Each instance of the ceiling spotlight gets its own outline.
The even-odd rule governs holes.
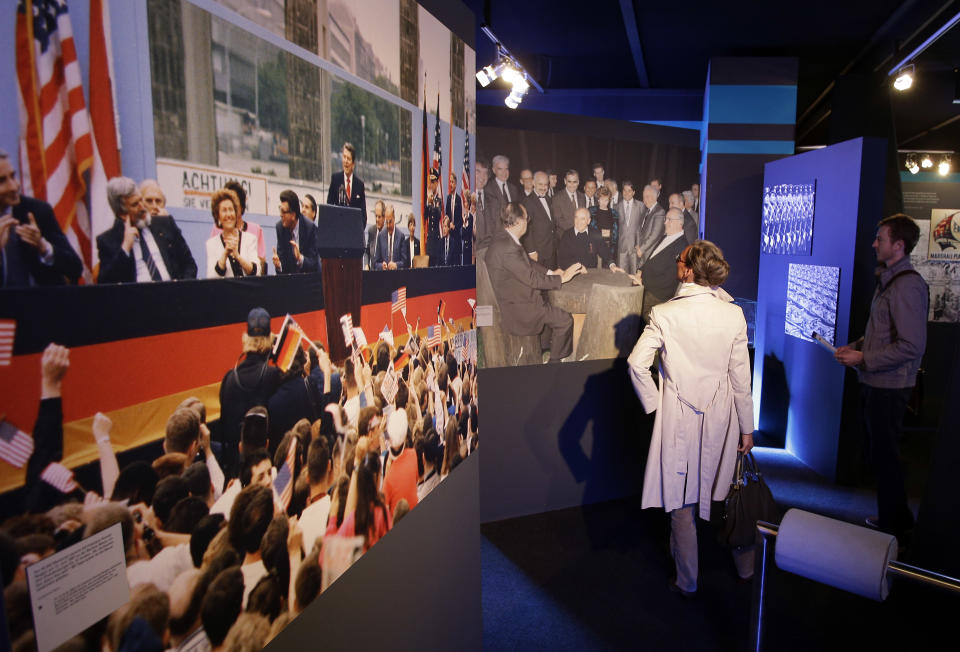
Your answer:
[[[951,167],[951,160],[949,156],[944,156],[941,160],[938,166],[938,171],[941,176],[946,176],[950,173]]]
[[[912,174],[917,174],[920,169],[915,156],[911,154],[907,156],[905,166],[908,171]]]
[[[920,164],[923,169],[928,169],[933,167],[933,162],[932,158],[929,154],[925,154],[922,158]]]
[[[522,101],[526,91],[524,90],[519,90],[515,85],[514,88],[504,101],[506,106],[512,109],[516,109]]]
[[[502,59],[494,65],[492,64],[485,67],[478,72],[477,71],[476,78],[482,87],[486,87],[500,76],[508,66],[509,62],[503,59]]]
[[[907,90],[912,86],[915,73],[915,64],[908,64],[898,71],[898,72],[893,85],[895,89],[901,92]]]

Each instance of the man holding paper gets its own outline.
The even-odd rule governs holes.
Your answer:
[[[868,525],[897,536],[901,545],[905,545],[904,536],[913,526],[914,518],[908,506],[897,440],[925,348],[929,296],[926,283],[910,263],[909,255],[919,240],[919,228],[910,216],[898,214],[881,219],[873,245],[879,265],[877,272],[878,282],[864,336],[851,344],[839,347],[835,355],[838,362],[857,369],[860,381],[865,423],[877,479],[878,516],[866,519]]]

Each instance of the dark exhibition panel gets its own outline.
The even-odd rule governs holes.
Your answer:
[[[480,460],[476,454],[469,457],[433,492],[314,602],[271,643],[270,650],[319,650],[318,640],[323,639],[322,648],[340,650],[481,650],[480,566],[478,498]],[[369,617],[364,621],[358,618],[358,610]]]
[[[843,409],[845,369],[835,361],[831,353],[809,338],[815,328],[836,347],[859,338],[873,289],[874,255],[870,248],[882,210],[877,200],[882,196],[885,140],[879,139],[858,139],[766,164],[763,184],[766,189],[782,184],[815,184],[815,211],[812,228],[811,255],[760,253],[754,374],[755,411],[759,413],[758,428],[820,474],[833,479],[837,463],[837,440]],[[840,278],[831,300],[829,290],[813,286],[790,293],[788,280],[792,266],[803,265],[814,272],[834,269]],[[803,320],[798,325],[806,341],[786,332],[785,321],[796,316]],[[822,331],[832,325],[836,336]]]

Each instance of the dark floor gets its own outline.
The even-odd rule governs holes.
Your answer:
[[[492,650],[523,649],[749,650],[752,585],[737,583],[730,555],[715,542],[715,529],[706,523],[700,529],[700,587],[696,598],[688,603],[667,589],[673,566],[667,548],[669,522],[662,510],[641,510],[639,496],[482,525],[482,560],[484,648]],[[767,584],[764,650],[957,650],[954,621],[960,610],[960,597],[902,582],[894,584],[888,600],[881,604],[774,569]],[[875,511],[873,494],[868,490],[837,487],[816,475],[785,451],[764,450],[757,457],[777,500],[785,507],[798,507],[857,524]]]

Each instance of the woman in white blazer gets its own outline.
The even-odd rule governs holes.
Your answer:
[[[206,241],[207,267],[207,278],[254,276],[258,274],[260,267],[257,249],[257,237],[238,228],[240,217],[240,206],[239,199],[234,191],[224,188],[214,193],[211,202],[211,209],[216,226],[223,230]]]
[[[730,268],[717,245],[700,239],[684,249],[677,259],[677,277],[681,284],[673,299],[652,308],[646,327],[628,359],[629,372],[636,391],[647,413],[657,410],[645,473],[641,507],[660,507],[671,513],[671,551],[676,564],[676,578],[671,588],[688,597],[696,591],[698,571],[695,508],[703,520],[709,520],[711,500],[724,500],[733,477],[737,451],[748,452],[753,446],[753,413],[746,323],[741,309],[732,302],[732,297],[719,287],[726,279]],[[752,575],[752,549],[734,554],[740,576],[746,579]],[[652,377],[650,367],[659,351],[659,390]]]

